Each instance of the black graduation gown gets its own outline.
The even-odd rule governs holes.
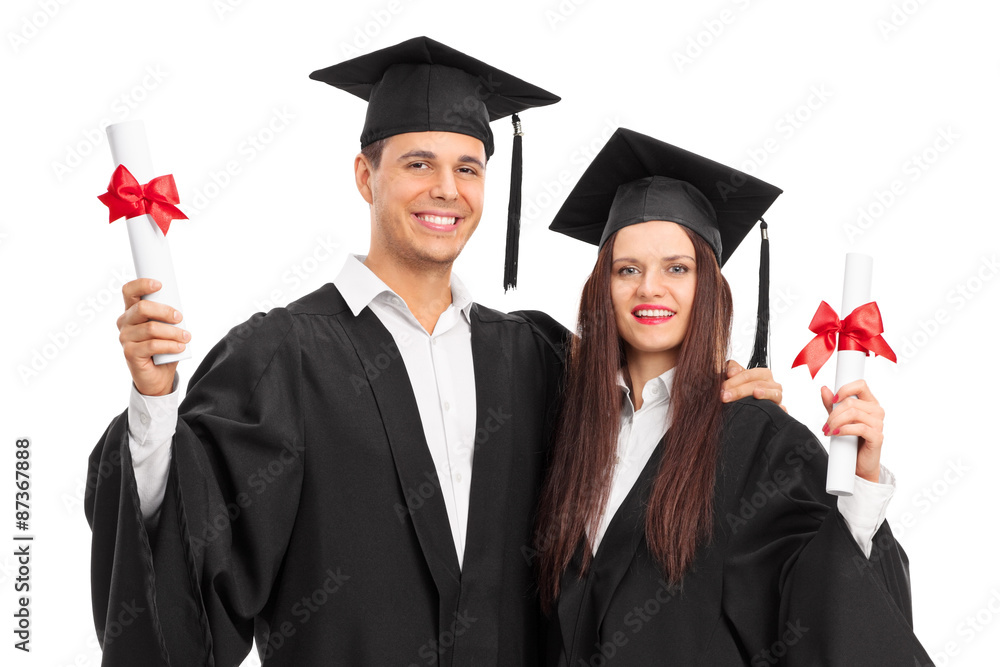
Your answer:
[[[730,665],[853,666],[866,665],[920,667],[933,664],[913,634],[907,558],[885,523],[876,534],[870,559],[865,557],[836,508],[836,498],[825,493],[827,453],[812,434],[773,403],[750,398],[727,406],[716,481],[714,535],[711,543],[702,547],[679,588],[664,580],[644,540],[645,507],[662,452],[661,443],[607,529],[586,578],[578,577],[581,549],[564,575],[548,638],[548,664],[564,666]]]
[[[405,366],[391,336],[369,308],[354,317],[336,287],[328,285],[292,304],[254,317],[231,331],[209,354],[193,376],[178,419],[168,485],[157,530],[147,536],[141,517],[128,445],[127,411],[113,421],[91,455],[85,509],[92,528],[92,591],[95,622],[107,665],[239,665],[256,636],[265,667],[324,665],[534,665],[541,658],[539,621],[531,560],[526,557],[551,423],[549,414],[561,372],[560,351],[529,321],[475,304],[470,313],[477,398],[477,426],[466,550],[460,571],[445,508]]]

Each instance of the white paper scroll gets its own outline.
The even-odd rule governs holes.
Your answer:
[[[151,215],[146,214],[126,220],[135,271],[138,278],[151,278],[159,281],[162,286],[160,290],[141,298],[169,305],[183,313],[167,239]],[[115,168],[120,164],[125,166],[140,184],[145,184],[158,175],[153,172],[148,144],[143,123],[139,120],[111,124],[106,128]],[[190,348],[178,353],[153,355],[154,364],[159,365],[190,358]],[[175,325],[183,326],[183,320]]]
[[[853,496],[859,440],[857,436],[832,436],[830,441],[827,483],[827,493],[838,496]],[[873,259],[868,255],[857,253],[847,253],[845,266],[843,295],[840,314],[841,320],[851,313],[855,308],[871,301],[871,290]],[[866,351],[838,350],[835,386],[835,392],[846,384],[864,378]]]

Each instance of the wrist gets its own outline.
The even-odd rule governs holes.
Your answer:
[[[142,383],[141,385],[133,379],[133,385],[138,393],[143,396],[150,397],[161,397],[166,396],[175,392],[178,384],[178,377],[175,371],[165,383]]]
[[[876,468],[874,471],[857,469],[856,471],[856,475],[867,481],[877,484],[880,483],[880,469]]]

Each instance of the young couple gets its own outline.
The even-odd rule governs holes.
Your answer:
[[[255,638],[264,665],[569,665],[926,664],[930,662],[912,634],[906,560],[883,519],[892,481],[879,465],[882,410],[863,382],[823,392],[830,431],[860,436],[856,497],[838,507],[824,492],[825,452],[809,431],[780,409],[781,390],[765,368],[745,371],[726,359],[732,299],[719,267],[780,191],[752,178],[720,199],[717,185],[742,174],[626,129],[617,132],[581,179],[552,226],[601,247],[583,293],[577,338],[542,313],[505,314],[477,305],[450,269],[481,217],[487,161],[494,149],[489,122],[559,98],[430,39],[417,38],[312,74],[370,102],[354,171],[358,190],[372,208],[369,255],[350,257],[331,285],[234,328],[205,358],[178,407],[176,364],[153,366],[152,355],[182,349],[190,335],[167,324],[181,319],[170,307],[140,298],[157,290],[148,278],[126,284],[119,336],[134,383],[129,408],[112,422],[91,456],[86,510],[93,529],[92,580],[95,621],[106,664],[239,665]],[[118,619],[124,609],[142,609],[125,626]]]

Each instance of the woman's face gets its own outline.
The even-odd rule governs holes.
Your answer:
[[[630,351],[663,355],[668,369],[676,365],[679,349],[687,331],[694,300],[696,281],[695,248],[685,230],[675,222],[649,221],[628,226],[619,230],[614,242],[611,287],[611,295],[618,331]]]

